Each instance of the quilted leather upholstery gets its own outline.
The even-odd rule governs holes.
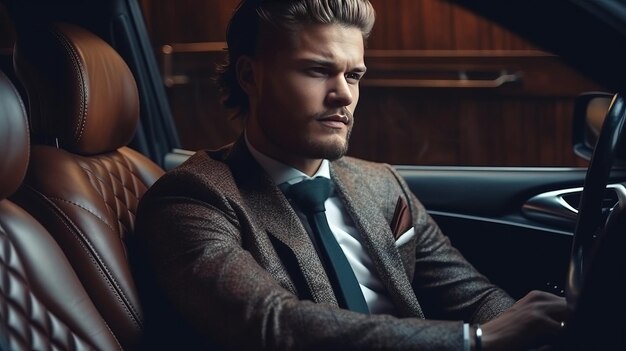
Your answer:
[[[122,350],[119,345],[80,284],[69,263],[59,248],[44,228],[20,208],[7,200],[2,200],[0,204],[0,327],[0,349],[13,351],[28,350]]]
[[[31,160],[22,189],[12,198],[30,213],[48,229],[64,252],[100,313],[125,349],[133,349],[141,340],[143,328],[143,316],[137,290],[131,273],[126,245],[134,229],[135,214],[139,200],[148,188],[165,172],[144,156],[125,146],[132,136],[138,119],[138,97],[134,78],[122,58],[106,42],[84,29],[68,24],[54,24],[28,33],[28,41],[16,43],[14,58],[17,76],[21,79],[29,97],[29,108],[35,113],[31,120],[36,132],[31,150]]]
[[[61,149],[43,145],[32,145],[31,162],[23,186],[13,198],[49,229],[62,248],[101,313],[125,348],[131,348],[139,342],[143,328],[142,311],[135,284],[129,266],[125,243],[128,236],[132,234],[138,202],[147,189],[161,174],[162,170],[131,149],[125,147],[113,152],[87,157],[73,154]]]
[[[2,184],[0,196],[0,350],[121,350],[121,347],[91,301],[63,253],[47,231],[33,217],[4,197],[14,192],[19,185],[28,163],[28,125],[21,99],[8,79],[0,71],[0,139],[4,142],[0,156],[0,174],[16,173],[16,178]]]
[[[136,167],[129,158],[125,157],[121,152],[116,152],[95,156],[90,158],[82,157],[77,158],[78,163],[85,173],[95,191],[99,193],[107,207],[115,222],[110,224],[115,227],[114,230],[119,233],[122,240],[127,235],[133,231],[135,216],[140,196],[144,194],[147,188],[140,175],[136,174]]]

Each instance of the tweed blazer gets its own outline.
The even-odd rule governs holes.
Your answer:
[[[347,157],[331,162],[331,174],[337,193],[363,239],[364,247],[374,263],[375,269],[397,310],[397,316],[360,314],[339,308],[329,280],[307,232],[286,198],[251,155],[241,138],[235,144],[216,151],[199,151],[186,162],[160,179],[142,199],[137,218],[137,233],[161,288],[174,307],[190,324],[195,333],[213,340],[226,349],[337,349],[462,350],[463,339],[462,322],[486,322],[510,306],[514,300],[476,271],[450,244],[396,171],[390,166]],[[399,198],[408,203],[416,236],[397,248],[390,223]]]

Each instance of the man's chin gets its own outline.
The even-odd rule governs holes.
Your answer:
[[[348,145],[347,141],[342,143],[328,143],[313,145],[309,147],[308,153],[309,158],[322,159],[327,159],[331,161],[337,160],[342,157],[347,153],[348,149]]]

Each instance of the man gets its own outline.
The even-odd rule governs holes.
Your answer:
[[[539,345],[557,333],[565,312],[565,301],[548,293],[533,292],[515,304],[507,294],[488,282],[452,247],[401,178],[390,166],[345,157],[359,94],[359,81],[365,73],[364,43],[374,23],[374,12],[368,0],[325,0],[263,1],[243,0],[233,17],[228,30],[229,61],[220,78],[225,104],[244,120],[245,132],[234,144],[213,152],[201,151],[163,178],[143,198],[137,220],[137,230],[167,297],[198,333],[229,349],[333,349],[520,350]],[[322,197],[322,220],[298,199],[302,197],[297,190],[310,179],[330,178],[333,190],[323,185],[330,198]]]

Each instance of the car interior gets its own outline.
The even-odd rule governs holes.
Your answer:
[[[139,200],[145,191],[163,174],[163,170],[146,157],[126,146],[134,134],[139,115],[138,95],[133,76],[123,60],[112,47],[95,35],[81,28],[62,22],[31,31],[16,44],[14,54],[15,70],[23,85],[29,100],[32,137],[34,141],[30,154],[29,168],[22,186],[13,199],[42,223],[60,244],[92,299],[123,347],[131,348],[138,342],[142,325],[141,309],[134,282],[127,261],[125,242],[133,231],[135,214]]]
[[[0,134],[3,151],[0,156],[2,171],[0,210],[0,246],[2,250],[2,282],[1,286],[3,318],[0,340],[0,349],[5,350],[71,350],[88,350],[92,349],[119,350],[123,349],[85,290],[68,259],[51,235],[33,216],[7,198],[20,187],[29,163],[29,135],[28,122],[24,105],[15,87],[4,74],[0,73]]]
[[[155,301],[143,300],[154,286],[138,280],[142,255],[133,244],[134,218],[140,198],[163,173],[184,161],[192,152],[183,149],[177,135],[160,72],[137,0],[51,2],[2,0],[15,24],[16,40],[8,61],[0,61],[0,247],[2,251],[0,290],[0,350],[131,350],[157,346],[142,338],[146,323],[156,323],[144,314],[145,303],[159,303],[157,291]],[[395,166],[435,220],[465,257],[491,280],[517,299],[534,288],[566,296],[576,311],[560,346],[564,350],[601,346],[604,351],[624,347],[623,323],[596,323],[608,309],[619,315],[626,313],[626,304],[613,304],[626,289],[624,249],[626,221],[626,103],[619,93],[596,92],[579,95],[573,109],[574,151],[589,160],[589,167],[568,168],[476,167],[431,167],[399,164]],[[622,81],[608,85],[620,91]]]

